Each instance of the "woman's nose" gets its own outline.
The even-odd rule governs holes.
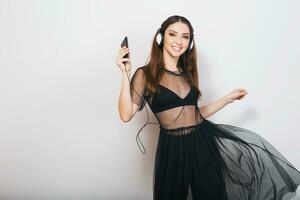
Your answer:
[[[177,37],[176,39],[176,43],[181,44],[182,42],[182,41],[181,37]]]

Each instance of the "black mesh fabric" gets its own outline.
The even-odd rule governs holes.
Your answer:
[[[255,132],[240,127],[224,124],[217,124],[203,117],[197,104],[200,96],[195,93],[195,88],[191,87],[185,79],[185,72],[174,72],[164,69],[161,81],[159,83],[159,91],[151,95],[147,91],[145,85],[145,66],[136,69],[130,82],[132,100],[138,107],[141,112],[147,103],[158,121],[156,124],[160,127],[159,138],[156,151],[153,178],[153,200],[181,200],[185,199],[192,200],[261,200],[281,200],[285,194],[290,193],[285,199],[291,199],[294,195],[297,187],[300,183],[300,172],[266,140]],[[140,142],[139,135],[142,129],[148,124],[155,124],[155,122],[147,122],[137,134],[137,142]]]

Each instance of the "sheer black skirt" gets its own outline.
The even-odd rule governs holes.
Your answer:
[[[155,164],[153,178],[153,199],[156,200],[221,200],[281,200],[286,193],[285,199],[289,199],[295,195],[296,188],[300,183],[300,172],[269,143],[259,135],[249,130],[234,126],[223,124],[216,124],[206,119],[195,126],[186,127],[168,130],[161,127],[159,137],[155,160]]]

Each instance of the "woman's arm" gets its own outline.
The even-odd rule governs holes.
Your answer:
[[[233,102],[233,101],[237,99],[239,100],[243,98],[247,93],[247,91],[241,88],[239,88],[234,90],[228,94],[212,103],[209,104],[201,107],[199,108],[202,116],[205,118],[207,118],[209,117],[224,107],[228,104]]]
[[[122,73],[122,82],[121,89],[118,101],[118,105],[119,115],[122,121],[127,122],[132,118],[133,106],[130,89],[130,82],[131,62],[130,57],[128,58],[124,58],[125,54],[129,54],[129,48],[122,47],[122,48],[118,50],[118,53],[115,61],[117,65],[120,69]]]
[[[130,81],[129,81],[127,76],[126,71],[122,71],[122,83],[119,97],[118,102],[119,115],[122,121],[127,122],[131,119],[132,115],[133,106],[130,89]],[[130,71],[128,71],[128,75],[130,78]]]
[[[224,107],[228,104],[230,103],[230,101],[227,95],[215,101],[214,102],[204,106],[200,107],[200,110],[201,114],[204,118],[208,118],[209,117]]]
[[[118,66],[122,72],[122,84],[120,94],[118,101],[118,105],[119,115],[122,121],[126,122],[130,121],[138,110],[143,108],[144,102],[145,81],[144,76],[144,71],[142,67],[139,67],[134,73],[130,80],[131,65],[131,61],[130,56],[128,58],[124,58],[125,55],[128,54],[130,55],[129,48],[121,47],[123,48],[119,49],[117,57],[115,61]]]

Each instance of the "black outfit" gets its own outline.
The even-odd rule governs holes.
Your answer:
[[[281,200],[284,194],[295,191],[300,182],[300,172],[266,140],[256,133],[243,128],[225,124],[217,124],[203,117],[197,104],[199,95],[197,95],[195,88],[191,87],[185,79],[186,72],[177,73],[164,69],[162,73],[162,78],[159,84],[159,91],[154,94],[150,95],[145,88],[145,79],[144,72],[146,65],[136,70],[131,80],[131,94],[133,102],[139,106],[140,111],[147,102],[157,119],[160,126],[159,138],[156,153],[153,178],[153,200],[160,200],[247,200]]]

